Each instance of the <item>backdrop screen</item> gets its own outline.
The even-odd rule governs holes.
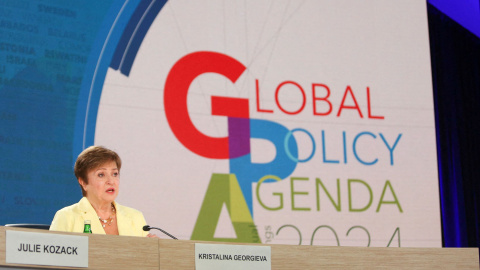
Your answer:
[[[281,244],[399,247],[440,247],[442,242],[426,2],[414,0],[392,2],[383,0],[341,1],[314,0],[308,1],[91,1],[90,5],[49,1],[3,1],[1,5],[0,37],[0,148],[2,152],[0,167],[0,223],[50,223],[56,210],[80,200],[81,194],[71,169],[76,156],[89,145],[102,145],[117,151],[123,159],[119,203],[141,210],[151,226],[159,226],[182,239]]]

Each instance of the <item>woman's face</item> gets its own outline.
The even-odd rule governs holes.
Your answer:
[[[115,161],[107,162],[95,169],[88,171],[87,175],[88,179],[88,184],[80,180],[82,186],[86,192],[86,196],[90,202],[100,203],[100,204],[113,202],[117,196],[119,191],[119,171]]]

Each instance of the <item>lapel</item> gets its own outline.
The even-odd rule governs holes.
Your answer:
[[[93,207],[92,206],[86,197],[84,197],[80,200],[79,205],[79,209],[81,213],[83,220],[90,220],[91,222],[91,228],[93,233],[98,234],[106,234]],[[83,232],[83,228],[82,226],[82,230]]]
[[[122,206],[115,202],[113,202],[116,210],[117,220],[117,224],[119,235],[128,235],[128,232],[132,231],[127,221],[128,219],[127,213],[125,213],[124,209]]]

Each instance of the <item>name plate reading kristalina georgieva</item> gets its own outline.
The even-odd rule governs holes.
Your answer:
[[[271,270],[271,247],[269,246],[232,245],[218,244],[207,244],[195,243],[195,270],[215,270],[219,269],[240,270],[246,269],[253,270]]]
[[[70,267],[88,267],[88,237],[84,236],[64,235],[60,234],[27,232],[21,231],[6,230],[6,263],[37,265],[59,266]]]

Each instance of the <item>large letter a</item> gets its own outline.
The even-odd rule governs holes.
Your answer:
[[[213,174],[210,181],[207,191],[190,240],[218,241],[227,242],[257,243],[261,243],[258,233],[239,185],[235,174]],[[215,231],[219,220],[222,207],[225,203],[231,219],[237,238],[214,238]]]

